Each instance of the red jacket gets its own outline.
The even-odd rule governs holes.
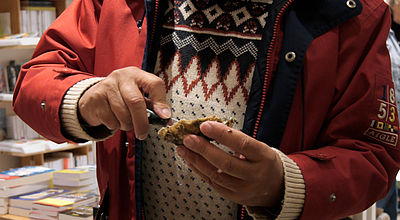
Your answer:
[[[285,61],[279,59],[289,47],[287,42],[296,42],[286,39],[287,27],[294,18],[305,26],[305,33],[296,33],[312,37],[300,66],[300,76],[294,87],[294,97],[282,111],[288,113],[282,128],[282,137],[277,146],[300,166],[306,185],[306,193],[302,219],[336,219],[362,211],[386,194],[399,168],[398,117],[392,94],[393,84],[391,80],[390,63],[385,43],[390,25],[390,11],[383,1],[375,0],[362,1],[362,13],[345,20],[338,15],[332,16],[331,11],[335,11],[337,5],[345,7],[349,1],[325,1],[324,5],[307,3],[298,0],[299,4],[286,3],[274,17],[276,32],[267,48],[265,77],[274,75],[270,86],[258,88],[255,92],[274,87],[278,82]],[[147,21],[154,22],[151,17],[146,17],[141,33],[135,24],[143,17],[144,5],[143,1],[105,0],[76,0],[52,25],[43,36],[34,53],[33,59],[23,66],[14,94],[14,111],[26,122],[43,136],[57,142],[69,141],[62,132],[59,112],[63,96],[70,87],[80,80],[95,76],[105,76],[116,69],[128,66],[142,66],[146,45],[156,27],[153,23],[147,27]],[[97,144],[98,178],[101,195],[109,186],[110,196],[110,219],[132,219],[136,216],[135,201],[135,173],[134,140],[132,131],[127,133],[117,132],[113,137]],[[264,134],[272,124],[267,122],[263,107],[268,97],[260,93],[260,98],[249,104],[249,116],[253,111],[262,113],[247,117],[249,126],[243,130],[270,144]],[[321,13],[310,19],[307,9],[314,5]],[[314,20],[324,21],[329,29],[318,31],[319,23],[313,23]],[[336,20],[337,24],[330,27],[329,19]],[[126,137],[130,143],[127,149],[124,144]],[[288,71],[294,67],[288,65]]]

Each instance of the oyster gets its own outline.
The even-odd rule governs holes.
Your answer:
[[[200,124],[206,121],[216,121],[224,124],[230,127],[232,127],[234,120],[233,118],[228,119],[224,119],[218,118],[219,117],[213,115],[213,116],[206,117],[193,120],[180,120],[174,124],[170,126],[161,128],[158,132],[158,135],[162,137],[166,141],[174,143],[176,145],[183,145],[183,139],[185,135],[192,134],[202,136],[208,139],[208,138],[203,135],[200,130]]]

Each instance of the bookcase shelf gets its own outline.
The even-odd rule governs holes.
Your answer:
[[[0,215],[0,220],[28,220],[30,219],[25,217],[12,215],[11,214],[7,214],[5,215]]]
[[[20,0],[1,0],[0,8],[0,12],[10,12],[11,28],[12,35],[13,34],[17,34],[21,32],[21,27],[20,22],[21,24],[21,18],[20,14],[21,8]],[[56,7],[56,15],[58,16],[64,11],[67,6],[67,1],[65,0],[47,0],[53,2],[55,7]]]
[[[91,145],[90,141],[89,143],[83,144],[77,145],[79,144],[69,144],[64,147],[55,149],[53,150],[47,150],[42,152],[30,153],[27,154],[23,153],[16,152],[0,151],[1,156],[2,155],[7,155],[21,158],[21,166],[38,165],[43,165],[45,161],[45,154],[47,154],[55,152],[60,152],[64,151],[73,152],[74,155],[86,155],[87,157],[87,163],[89,163],[89,149]],[[31,163],[34,162],[33,164]]]

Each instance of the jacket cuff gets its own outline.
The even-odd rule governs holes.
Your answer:
[[[99,132],[99,127],[92,127],[92,128],[98,132],[90,132],[91,127],[86,126],[84,121],[80,118],[78,111],[78,102],[83,93],[92,86],[104,79],[103,77],[95,77],[87,79],[78,82],[69,89],[65,95],[62,102],[61,111],[61,118],[63,129],[67,136],[71,136],[73,140],[77,142],[86,141],[101,141],[106,139],[111,136],[113,132],[107,129],[107,131]],[[95,135],[100,133],[103,135]],[[104,129],[106,129],[103,125]]]
[[[256,219],[298,219],[302,211],[304,205],[305,197],[305,185],[303,176],[300,169],[296,163],[291,159],[283,153],[277,149],[273,148],[278,154],[283,164],[284,176],[284,186],[285,184],[284,198],[282,202],[281,211],[278,213],[273,213],[266,208],[262,207],[256,207],[246,206],[248,213]]]

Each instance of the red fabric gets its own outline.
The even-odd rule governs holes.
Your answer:
[[[378,99],[382,99],[383,93],[383,86],[394,88],[391,78],[390,63],[385,43],[390,25],[390,12],[384,2],[374,1],[363,1],[363,14],[335,28],[312,42],[307,52],[304,71],[305,99],[305,130],[304,151],[300,153],[303,112],[301,82],[298,88],[280,149],[296,162],[302,170],[306,186],[306,194],[305,203],[301,219],[338,219],[362,211],[384,196],[389,189],[397,173],[399,165],[399,148],[397,139],[396,145],[384,144],[387,140],[377,141],[365,135],[373,120],[382,121],[377,117],[381,113]],[[337,199],[331,203],[330,198],[333,192]],[[397,126],[397,122],[392,123],[387,119],[388,123]],[[397,111],[393,111],[397,120],[398,120]],[[337,214],[346,210],[341,216]]]
[[[344,210],[349,214],[361,211],[383,196],[390,186],[399,166],[399,154],[398,145],[392,146],[368,137],[365,133],[380,113],[380,103],[378,99],[382,94],[382,85],[393,88],[385,42],[390,24],[388,7],[378,0],[363,1],[363,14],[340,25],[314,40],[309,47],[306,57],[304,69],[305,92],[299,83],[281,146],[281,150],[298,163],[304,176],[306,184],[306,198],[302,219],[339,219],[338,213]],[[115,69],[128,66],[141,66],[146,34],[146,21],[140,35],[135,23],[142,16],[133,17],[132,12],[144,13],[142,3],[127,4],[125,0],[76,0],[57,20],[46,33],[35,50],[34,58],[23,67],[14,95],[14,111],[25,121],[41,134],[48,138],[57,142],[68,141],[61,132],[59,111],[63,95],[74,84],[83,79],[95,76],[105,76]],[[123,133],[117,132],[113,137],[99,144],[97,150],[100,193],[104,194],[106,187],[110,186],[110,219],[135,219],[133,137],[131,133],[127,135],[130,143],[129,148],[125,147]],[[304,151],[300,152],[302,144],[302,135],[303,109],[305,113],[305,130]],[[334,192],[337,198],[334,202],[330,202],[330,196]],[[41,108],[41,101],[46,101],[46,109]],[[301,102],[304,93],[305,107]]]

